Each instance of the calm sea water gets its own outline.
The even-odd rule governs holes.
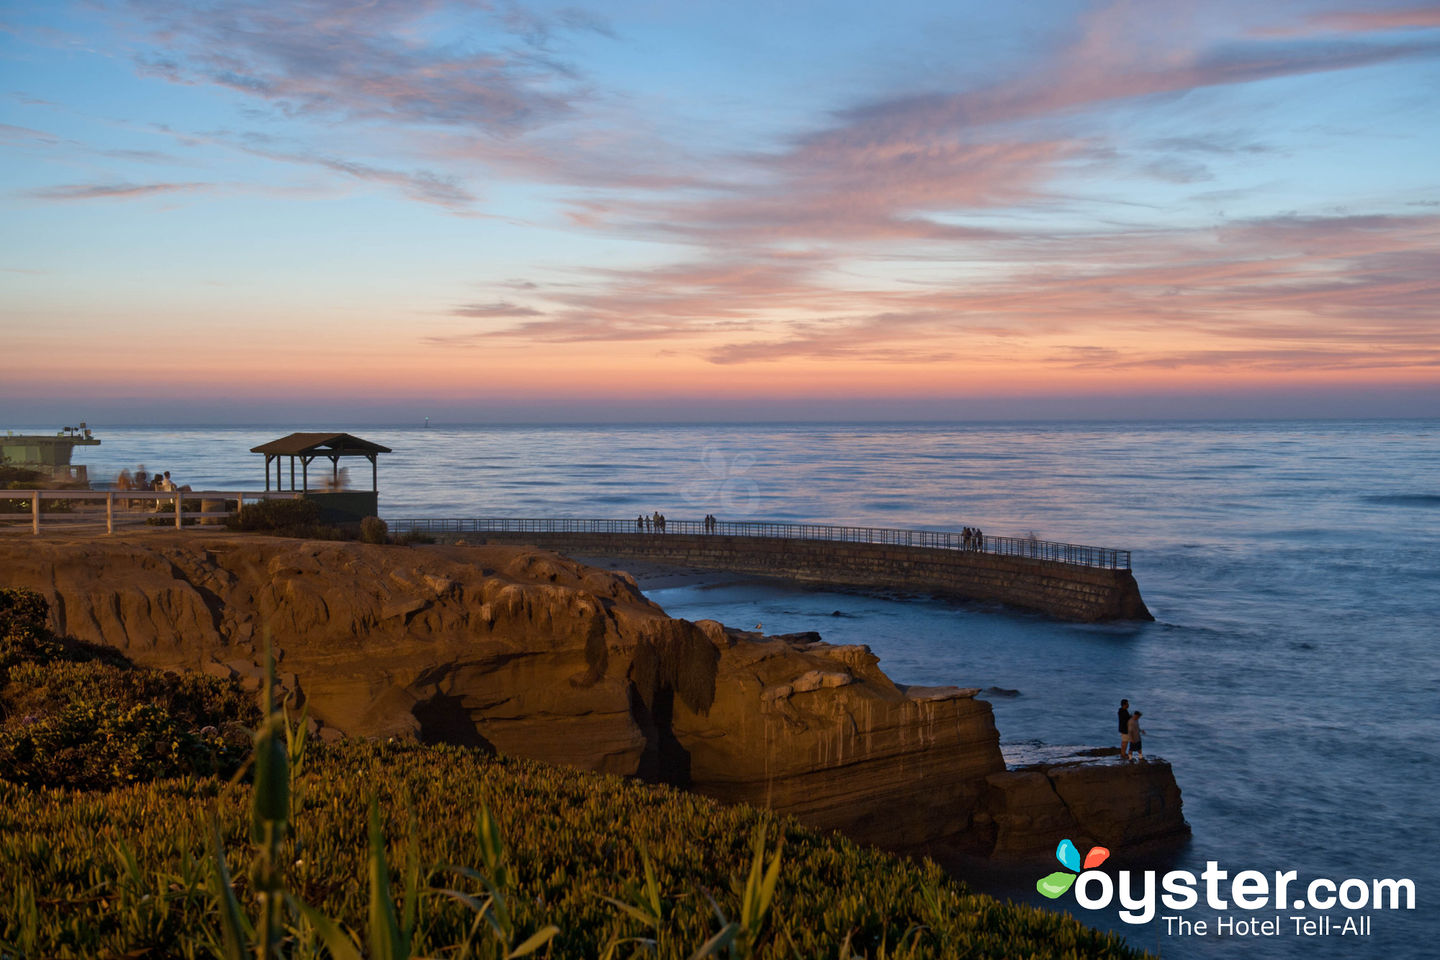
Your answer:
[[[897,681],[1018,690],[992,698],[1006,753],[1018,760],[1065,745],[1112,744],[1114,708],[1122,695],[1145,713],[1146,750],[1173,761],[1195,837],[1173,864],[1197,872],[1211,859],[1228,871],[1296,869],[1302,878],[1407,877],[1417,884],[1416,912],[1372,911],[1370,937],[1298,938],[1284,910],[1280,937],[1173,937],[1160,922],[1129,928],[1107,913],[1081,913],[1088,922],[1121,930],[1136,944],[1175,957],[1434,957],[1440,842],[1440,421],[972,424],[971,425],[795,425],[433,428],[355,427],[351,432],[395,448],[380,461],[381,512],[386,518],[508,516],[630,517],[658,509],[673,519],[788,519],[918,528],[959,528],[1133,549],[1135,574],[1157,622],[1111,626],[1070,625],[986,607],[878,599],[734,579],[652,593],[671,614],[781,631],[819,630],[831,642],[868,642]],[[103,446],[76,452],[97,480],[142,462],[196,488],[255,487],[263,481],[262,458],[245,451],[292,428],[100,429]],[[993,881],[999,890],[1024,895],[1029,882]],[[1201,906],[1185,918],[1213,920],[1218,912]]]

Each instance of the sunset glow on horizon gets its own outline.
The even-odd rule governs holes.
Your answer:
[[[16,422],[231,422],[284,419],[288,404],[330,418],[498,420],[1240,416],[1440,416],[1440,3],[1037,2],[1026,4],[559,3],[384,0],[375,3],[110,0],[8,6],[0,36],[4,243],[0,256],[0,402]]]

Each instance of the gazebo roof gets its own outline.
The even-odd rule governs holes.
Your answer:
[[[275,456],[320,456],[327,457],[364,456],[368,457],[374,454],[391,452],[390,448],[344,433],[298,432],[252,448],[251,452]]]

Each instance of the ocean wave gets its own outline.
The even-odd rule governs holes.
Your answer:
[[[1381,495],[1370,495],[1359,498],[1365,502],[1386,505],[1432,507],[1440,507],[1440,494],[1385,494]]]

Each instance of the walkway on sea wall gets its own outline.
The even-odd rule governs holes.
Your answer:
[[[1130,551],[1029,539],[986,536],[977,540],[956,532],[756,522],[719,522],[708,531],[703,521],[667,521],[665,531],[639,530],[635,520],[481,518],[477,519],[390,519],[392,531],[415,531],[474,542],[529,544],[583,557],[632,558],[683,566],[771,576],[833,586],[902,590],[970,600],[995,602],[1075,621],[1151,619],[1130,569]]]

